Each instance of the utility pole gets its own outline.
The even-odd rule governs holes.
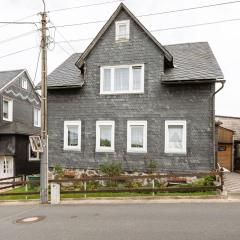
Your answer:
[[[46,6],[44,0],[42,0],[44,6],[44,10],[41,14],[40,12],[41,18],[41,138],[43,146],[43,152],[41,153],[40,170],[40,195],[41,203],[44,204],[48,203],[48,145],[47,122],[47,38],[46,34],[47,28],[47,19]]]

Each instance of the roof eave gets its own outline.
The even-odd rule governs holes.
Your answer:
[[[189,79],[173,80],[162,80],[161,82],[164,84],[194,84],[192,83],[197,84],[208,83],[212,83],[220,81],[225,81],[222,77],[221,79],[219,78],[215,78],[211,79]]]

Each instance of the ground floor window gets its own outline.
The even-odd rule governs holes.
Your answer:
[[[168,120],[170,121],[165,121],[165,152],[168,153],[186,153],[186,121],[182,121]]]
[[[40,156],[39,152],[36,152],[32,151],[32,150],[30,143],[28,149],[30,150],[28,151],[29,155],[29,161],[39,161],[40,159],[40,158],[39,154]]]
[[[99,152],[110,152],[114,151],[114,144],[115,126],[115,122],[113,121],[97,121],[96,124],[96,151]]]
[[[128,121],[127,124],[127,152],[147,152],[147,121]]]
[[[64,124],[64,150],[75,150],[80,151],[81,149],[81,121],[65,121]]]

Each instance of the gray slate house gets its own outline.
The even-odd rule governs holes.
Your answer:
[[[19,70],[5,71],[0,72],[0,178],[4,178],[24,174],[39,173],[39,156],[31,151],[29,144],[29,135],[39,134],[40,128],[40,100],[35,91],[34,86],[27,71],[23,69]]]
[[[72,55],[48,76],[48,123],[49,145],[49,167],[53,167],[58,164],[66,168],[77,169],[97,169],[100,164],[107,162],[121,162],[124,169],[130,171],[145,170],[150,161],[155,161],[158,171],[166,172],[171,171],[207,171],[215,169],[214,128],[214,96],[216,80],[223,79],[223,75],[208,43],[204,42],[191,43],[163,46],[158,41],[139,21],[129,10],[122,2],[94,39],[82,54],[78,53]]]

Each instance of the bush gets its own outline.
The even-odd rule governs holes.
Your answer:
[[[212,186],[214,185],[215,177],[213,176],[206,176],[204,177],[199,179],[195,182],[194,183],[193,185],[196,186]]]
[[[56,179],[62,178],[64,175],[64,171],[61,165],[57,164],[58,165],[55,165],[53,169],[54,177]]]
[[[120,176],[122,172],[122,167],[121,163],[107,163],[100,165],[100,171],[105,175],[109,177],[111,177]]]

